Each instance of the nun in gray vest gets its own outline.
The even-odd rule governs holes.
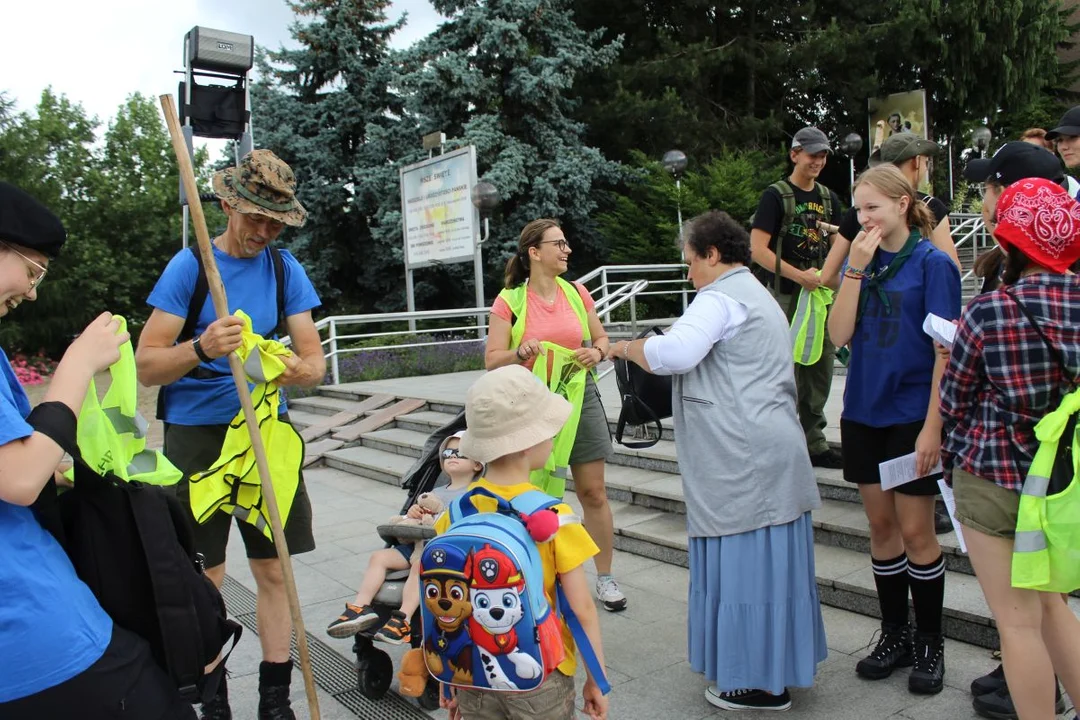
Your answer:
[[[811,510],[820,506],[819,493],[796,410],[796,388],[788,323],[778,304],[749,271],[750,249],[748,234],[726,212],[710,211],[687,223],[683,253],[697,296],[666,335],[613,344],[608,357],[622,357],[653,373],[673,376],[673,402],[677,449],[686,505],[689,542],[689,663],[712,683],[704,694],[711,705],[730,710],[787,710],[792,702],[787,688],[811,686],[819,663],[828,655],[816,584]]]

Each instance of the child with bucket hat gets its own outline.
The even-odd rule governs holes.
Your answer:
[[[1002,287],[976,297],[961,314],[955,340],[940,389],[944,436],[942,462],[956,497],[956,517],[963,526],[971,560],[1002,637],[1010,709],[1021,717],[1053,717],[1056,702],[1053,674],[1056,670],[1070,695],[1080,693],[1080,665],[1077,654],[1080,643],[1080,623],[1057,594],[1013,587],[1014,547],[1023,493],[1035,492],[1035,487],[1025,487],[1036,451],[1045,439],[1036,435],[1036,424],[1057,407],[1080,375],[1080,280],[1067,269],[1080,258],[1080,206],[1057,181],[1029,176],[1010,183],[996,199],[994,236],[1006,252]],[[975,697],[975,711],[996,718],[987,711],[994,696]],[[1031,633],[1030,627],[1042,627],[1042,632]]]
[[[462,453],[486,465],[486,472],[470,488],[481,487],[508,501],[535,489],[529,481],[530,471],[543,467],[551,451],[552,441],[571,413],[571,403],[551,392],[524,367],[512,364],[486,373],[469,388],[466,400],[467,431],[461,442]],[[459,716],[468,720],[570,720],[576,716],[574,707],[576,659],[572,633],[559,618],[566,653],[564,659],[537,690],[512,693],[457,689],[451,699],[442,703],[452,709],[451,717]],[[597,610],[591,596],[583,564],[599,550],[580,522],[563,522],[552,539],[538,545],[544,572],[544,592],[550,606],[556,607],[556,580],[584,629],[602,667],[604,662]],[[594,720],[606,719],[608,702],[590,673],[583,687],[584,713]],[[471,499],[481,513],[495,510],[495,499],[479,496]],[[435,531],[444,533],[450,525],[447,513],[436,520]],[[560,503],[553,508],[560,515],[573,516],[570,506]]]

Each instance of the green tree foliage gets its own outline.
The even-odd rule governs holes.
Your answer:
[[[389,57],[388,41],[405,21],[387,22],[388,0],[306,0],[288,3],[298,17],[290,31],[300,47],[261,54],[258,65],[262,81],[254,85],[252,100],[258,146],[270,148],[293,166],[299,180],[298,196],[310,213],[305,227],[282,236],[308,271],[328,309],[338,312],[401,309],[404,279],[396,162],[405,154],[418,152],[419,136],[393,84],[395,68]]]
[[[624,34],[624,50],[618,62],[589,76],[579,87],[584,99],[582,116],[590,127],[589,139],[616,159],[624,159],[631,148],[655,156],[674,146],[701,160],[718,155],[724,147],[767,147],[804,124],[815,123],[835,137],[852,129],[866,135],[866,98],[919,88],[927,89],[935,136],[955,135],[972,119],[995,115],[999,109],[1028,105],[1059,79],[1055,49],[1071,34],[1056,3],[1045,0],[1004,0],[988,5],[978,0],[929,0],[917,3],[865,3],[852,0],[820,0],[798,3],[763,0],[718,5],[700,0],[664,4],[640,0],[583,0],[576,5],[585,29],[607,28],[608,37]]]
[[[607,252],[592,220],[599,188],[618,182],[624,174],[620,166],[583,141],[586,127],[571,116],[578,106],[572,90],[576,77],[614,61],[620,45],[618,37],[602,43],[599,31],[586,32],[577,26],[570,0],[436,0],[433,5],[450,19],[403,56],[404,72],[399,82],[408,99],[410,112],[419,119],[421,132],[444,131],[457,145],[475,145],[478,151],[478,173],[497,187],[502,201],[497,217],[491,222],[492,237],[485,246],[489,298],[502,284],[502,266],[515,249],[519,232],[528,221],[541,217],[560,217],[575,251],[570,262],[578,269],[593,267]]]
[[[45,351],[55,357],[94,316],[106,310],[124,315],[136,334],[150,313],[145,300],[165,265],[180,246],[181,216],[177,198],[178,175],[171,145],[156,102],[138,93],[128,98],[99,140],[97,119],[88,118],[81,106],[46,89],[33,113],[13,113],[13,105],[0,103],[0,177],[25,190],[56,212],[69,233],[62,255],[53,262],[36,302],[23,304],[12,319],[0,325],[0,344],[8,350]],[[196,167],[206,168],[206,152],[196,154]]]

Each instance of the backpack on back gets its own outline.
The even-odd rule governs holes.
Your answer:
[[[783,243],[790,227],[794,221],[796,206],[793,187],[785,180],[780,180],[770,185],[780,196],[783,213],[778,233],[771,239],[769,247],[776,254],[776,264],[772,274],[772,283],[774,296],[780,295]],[[824,217],[828,222],[832,215],[831,191],[820,183],[815,182],[824,211]],[[755,272],[755,276],[768,286],[767,278],[763,278]],[[752,226],[756,216],[756,212],[749,220]],[[752,266],[752,272],[759,266]]]
[[[183,698],[193,704],[212,698],[224,672],[227,653],[209,674],[203,669],[215,661],[231,638],[234,647],[243,628],[228,617],[221,594],[203,571],[201,556],[195,552],[191,520],[180,502],[163,487],[124,481],[109,472],[99,474],[82,460],[73,438],[64,438],[57,428],[53,403],[42,403],[27,417],[30,424],[59,443],[74,459],[74,487],[57,497],[54,481],[47,484],[34,508],[43,526],[50,531],[66,551],[79,578],[87,585],[105,611],[116,624],[148,641],[155,662],[171,677]]]
[[[508,502],[484,488],[471,489],[449,506],[450,528],[426,544],[420,563],[424,657],[429,673],[441,682],[460,687],[499,691],[525,691],[537,688],[563,660],[565,652],[558,615],[544,595],[544,571],[536,539],[530,533],[545,535],[543,541],[551,540],[561,521],[552,508],[561,501],[538,491],[528,491]],[[608,685],[588,639],[556,583],[559,609],[569,627],[595,680],[606,694]],[[490,497],[498,503],[496,512],[478,512],[471,499],[478,496]]]

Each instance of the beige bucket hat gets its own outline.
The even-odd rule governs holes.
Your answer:
[[[501,457],[525,450],[555,436],[569,417],[572,407],[567,400],[549,391],[537,377],[520,365],[509,365],[489,372],[479,378],[468,390],[466,400],[466,419],[468,428],[460,444],[461,453],[471,459],[486,463]]]
[[[291,167],[268,149],[257,149],[247,154],[238,167],[228,168],[215,174],[212,183],[215,194],[235,210],[244,214],[259,214],[279,221],[289,226],[300,227],[306,222],[307,212],[295,196],[296,180]]]

